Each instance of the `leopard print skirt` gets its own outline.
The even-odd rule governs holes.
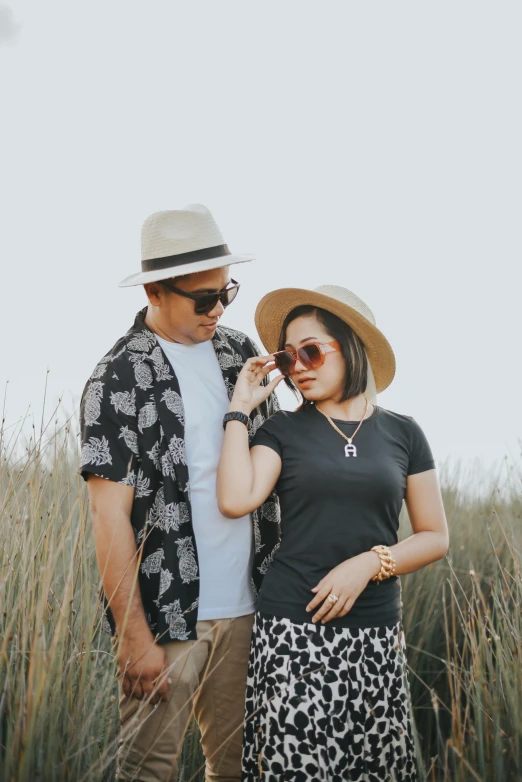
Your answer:
[[[416,769],[409,689],[406,672],[405,642],[401,624],[366,629],[335,628],[328,625],[296,624],[290,620],[257,613],[254,625],[248,675],[243,757],[243,782],[281,782],[344,781],[375,782],[415,782],[418,778]]]

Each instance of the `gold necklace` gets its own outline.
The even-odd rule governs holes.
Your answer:
[[[355,446],[352,442],[362,425],[365,419],[369,403],[366,397],[366,404],[362,419],[360,421],[355,431],[351,437],[349,437],[342,432],[336,425],[330,417],[316,406],[316,408],[327,420],[330,424],[348,443],[345,447],[345,457],[357,457],[357,450]]]

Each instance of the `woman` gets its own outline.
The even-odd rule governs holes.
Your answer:
[[[414,420],[375,405],[375,392],[384,390],[395,376],[394,354],[365,303],[343,288],[324,286],[313,291],[285,289],[268,294],[258,305],[255,324],[270,355],[249,360],[240,374],[225,422],[226,434],[218,475],[218,498],[221,511],[230,518],[241,517],[259,506],[275,487],[281,503],[281,544],[272,562],[268,563],[259,597],[252,641],[247,693],[242,779],[276,782],[283,780],[369,780],[417,780],[401,613],[400,577],[443,557],[448,550],[448,532],[431,450],[421,429]],[[303,396],[303,403],[294,413],[278,412],[256,432],[249,451],[247,429],[248,415],[283,379]],[[397,533],[404,498],[414,534],[398,544]],[[283,373],[270,383],[262,382],[275,367]]]

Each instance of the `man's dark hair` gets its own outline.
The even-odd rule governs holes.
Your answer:
[[[361,394],[366,390],[368,378],[368,362],[363,342],[350,326],[335,315],[326,310],[309,305],[301,305],[290,312],[285,319],[281,331],[278,350],[285,350],[286,334],[289,324],[298,318],[304,316],[314,315],[331,337],[339,342],[341,346],[341,353],[345,362],[345,376],[340,401],[345,401]],[[289,376],[284,381],[297,397],[301,399],[301,395]],[[303,405],[310,404],[305,399]]]

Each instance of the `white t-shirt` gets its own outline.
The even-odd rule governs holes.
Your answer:
[[[251,571],[253,551],[253,530],[250,516],[234,519],[226,519],[218,509],[216,489],[217,469],[224,436],[222,420],[230,404],[220,368],[211,340],[193,346],[170,342],[158,337],[158,341],[172,365],[179,383],[185,410],[185,440],[190,483],[192,519],[199,561],[200,592],[198,614],[198,620],[229,618],[245,615],[255,610],[251,582]]]

